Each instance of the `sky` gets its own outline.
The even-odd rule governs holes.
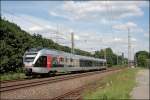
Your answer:
[[[7,20],[11,22],[15,23],[19,26],[24,30],[32,34],[36,33],[41,35],[46,38],[51,39],[60,44],[65,45],[71,47],[71,33],[74,32],[75,43],[75,47],[86,51],[93,52],[97,50],[103,49],[107,47],[111,47],[115,53],[121,55],[123,52],[127,58],[128,52],[128,31],[131,37],[130,39],[131,45],[131,54],[132,59],[135,52],[142,50],[149,51],[149,1],[134,1],[136,0],[130,1],[91,1],[1,1],[1,16]]]

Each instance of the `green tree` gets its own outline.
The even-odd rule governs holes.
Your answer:
[[[136,61],[138,66],[144,67],[148,67],[148,60],[150,59],[149,54],[147,51],[138,51],[135,55],[135,61]]]
[[[107,48],[103,49],[99,51],[95,51],[94,57],[101,58],[105,59],[103,58],[105,58],[105,54],[106,54],[106,58],[108,67],[111,67],[113,65],[117,65],[117,54],[113,53],[113,50],[110,48]],[[125,62],[124,60],[126,59],[121,56],[118,56],[118,64],[120,64],[124,61]]]

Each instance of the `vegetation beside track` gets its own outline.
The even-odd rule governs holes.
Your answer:
[[[99,89],[98,87],[97,89],[93,91],[92,89],[92,91],[87,89],[83,94],[83,98],[86,99],[129,99],[130,97],[130,93],[135,85],[136,85],[136,79],[135,81],[136,74],[139,69],[140,68],[130,68],[126,69],[120,72],[116,73],[112,75],[110,75],[104,78],[100,81],[95,84],[98,85]]]
[[[115,68],[120,67],[118,68],[128,67],[128,65],[127,64],[123,64],[121,65],[114,65],[110,68]]]
[[[4,81],[13,80],[22,79],[26,78],[25,74],[23,73],[17,73],[11,72],[13,73],[9,73],[1,74],[0,77],[0,81]]]
[[[12,72],[1,74],[0,75],[0,81],[14,80],[27,78],[27,77],[23,71],[22,70],[17,72]],[[112,66],[112,68],[120,67],[120,68],[125,66],[127,65],[122,66],[118,65],[120,66]],[[63,71],[65,72],[59,73],[56,74],[65,74],[68,72]]]

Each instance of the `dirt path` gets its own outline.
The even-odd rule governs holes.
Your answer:
[[[136,82],[137,80],[137,85],[133,90],[131,93],[131,98],[134,99],[142,99],[140,100],[145,99],[149,99],[149,70],[145,70],[147,69],[143,70],[140,70],[137,75]]]

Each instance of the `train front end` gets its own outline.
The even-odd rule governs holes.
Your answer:
[[[31,49],[27,51],[26,51],[23,57],[24,71],[25,69],[26,76],[29,76],[42,74],[46,74],[50,71],[51,63],[51,57],[49,56],[43,56],[42,52],[40,51],[42,50],[35,49]]]

